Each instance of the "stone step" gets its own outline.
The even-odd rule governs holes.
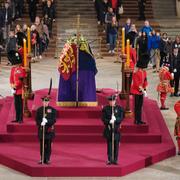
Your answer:
[[[67,0],[66,1],[62,1],[58,3],[57,2],[57,6],[67,5],[67,4],[71,5],[76,4],[77,5],[78,4],[82,6],[83,5],[90,5],[88,4],[94,5],[93,1],[91,0],[88,1],[86,0],[87,1],[83,0],[82,1],[80,0],[75,1],[77,0],[70,1],[72,0],[67,1]],[[130,4],[137,4],[135,0],[127,0],[123,2],[123,5]],[[145,4],[151,4],[151,0],[145,2],[148,2]]]
[[[152,3],[153,1],[153,5],[160,5],[164,6],[171,5],[175,5],[175,4],[174,0],[167,0],[163,1],[163,4],[161,0],[153,0]]]
[[[57,52],[59,53],[60,49],[62,50],[65,41],[71,36],[74,31],[76,32],[76,25],[77,19],[76,17],[74,18],[79,12],[84,15],[81,16],[81,23],[86,23],[80,27],[82,28],[81,33],[84,34],[85,32],[85,37],[87,38],[89,42],[97,39],[97,42],[93,42],[91,45],[92,50],[97,53],[99,52],[99,40],[98,36],[102,36],[103,40],[102,41],[101,53],[105,56],[110,56],[108,53],[108,48],[106,45],[106,40],[105,33],[101,32],[104,30],[99,26],[97,26],[97,20],[95,11],[94,4],[91,0],[87,1],[82,0],[78,0],[72,1],[69,0],[65,1],[60,1],[60,3],[58,3],[58,8],[57,15],[60,19],[58,20],[59,26],[56,28],[60,29],[57,32]],[[122,20],[120,21],[124,23],[127,17],[133,17],[131,18],[136,19],[140,16],[139,15],[138,9],[136,1],[132,0],[128,0],[124,1],[124,13],[122,16]],[[151,0],[147,0],[147,7],[145,13],[147,18],[153,18],[153,16]],[[141,27],[143,23],[142,22],[138,22],[140,27]],[[90,28],[85,26],[89,26],[85,24],[90,24]]]
[[[65,9],[69,9],[73,11],[75,9],[86,9],[91,8],[89,10],[95,11],[94,5],[86,6],[88,5],[83,6],[78,4],[75,5],[75,4],[71,5],[62,5],[58,8],[56,8],[56,11]],[[138,9],[138,6],[135,4],[124,4],[123,8],[128,9],[126,8],[133,9]],[[150,9],[152,8],[150,4],[148,7],[148,4],[145,10]],[[40,8],[39,10],[41,10]]]
[[[67,29],[75,29],[77,24],[75,21],[73,22],[69,22],[65,24],[61,23],[58,24],[59,29],[61,27],[63,27],[59,30],[63,30],[63,31]],[[96,27],[97,29],[97,22],[92,22],[94,23],[86,23],[82,24],[81,22],[80,27],[82,29],[88,28],[90,32],[91,31],[95,30]],[[62,24],[63,26],[64,27],[61,26]],[[90,28],[92,29],[89,29]]]
[[[60,32],[57,32],[57,36],[59,37],[60,36],[68,36],[72,34],[72,33],[76,33],[77,31],[77,29],[76,28],[70,29],[66,28],[68,29],[60,30]],[[80,30],[79,30],[81,34],[87,34],[85,35],[89,37],[90,36],[98,36],[99,34],[97,31],[93,30],[87,31],[89,30],[85,30],[81,28]]]
[[[166,15],[169,17],[170,16],[176,15],[176,11],[175,0],[167,0],[163,1],[163,2],[162,4],[162,0],[152,0],[152,4],[154,12],[154,16],[157,17],[167,18]]]
[[[162,4],[162,1],[160,0],[154,0],[152,1],[153,3],[154,11],[154,15],[157,19],[157,21],[160,25],[160,31],[163,32],[167,32],[169,37],[171,37],[173,40],[177,34],[179,34],[180,23],[176,23],[179,22],[176,17],[176,10],[175,1],[173,0],[164,0]],[[174,20],[174,24],[173,22]]]
[[[163,29],[167,29],[169,31],[179,31],[180,32],[179,30],[180,28],[180,26],[173,26],[175,27],[167,26],[162,26],[159,28]]]
[[[134,13],[135,14],[131,13],[133,14],[127,14],[129,13],[125,14],[121,17],[125,18],[129,18],[127,17],[132,18],[130,17],[137,19],[138,19],[139,15],[140,14]],[[97,20],[96,15],[89,17],[89,15],[84,15],[84,18],[88,18],[93,20]],[[153,17],[153,15],[151,14],[146,14],[146,18],[148,19],[152,19]],[[68,15],[61,15],[60,17],[65,19],[69,17]],[[73,16],[77,16],[79,14],[73,14]]]
[[[90,17],[88,16],[90,15],[83,15],[84,18],[88,18],[94,20],[96,19],[96,15],[94,15]],[[64,14],[59,16],[62,18],[68,18],[70,16],[68,15]],[[71,16],[76,16],[80,14],[78,13],[74,13],[76,14],[71,14]],[[82,15],[81,13],[80,15]]]

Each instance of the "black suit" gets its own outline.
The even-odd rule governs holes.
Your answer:
[[[22,16],[24,5],[24,0],[15,0],[16,8],[16,18],[22,18]]]
[[[2,11],[2,17],[3,19],[2,18],[3,22],[3,26],[7,25],[11,25],[12,21],[12,11],[10,7],[9,8],[5,9],[7,8],[3,8]]]
[[[29,14],[31,22],[34,22],[35,20],[36,15],[37,11],[37,5],[39,1],[37,0],[27,0],[27,2],[29,6]]]
[[[103,134],[107,141],[107,149],[108,161],[112,162],[112,134],[114,131],[114,162],[117,162],[118,158],[119,145],[120,139],[120,135],[119,128],[120,124],[122,121],[124,117],[124,109],[123,111],[122,107],[116,105],[114,108],[114,115],[116,119],[114,125],[114,129],[112,128],[112,124],[110,124],[110,122],[112,114],[112,107],[110,106],[105,106],[102,111],[102,120],[105,126]]]
[[[2,15],[1,13],[2,18],[1,16],[2,21],[1,19],[2,23],[1,21],[2,27],[4,27],[4,38],[6,41],[9,35],[10,28],[12,23],[12,11],[10,7],[6,8],[8,9],[4,8],[2,10]]]
[[[56,110],[53,108],[49,106],[45,108],[45,112],[46,116],[45,117],[47,120],[48,121],[45,126],[45,134],[44,155],[44,161],[45,163],[49,161],[50,160],[51,150],[51,144],[52,140],[55,136],[55,132],[54,125],[56,121]],[[43,130],[43,126],[42,128],[41,124],[43,117],[43,106],[39,108],[38,109],[36,113],[36,123],[38,127],[38,135],[40,143],[40,154],[42,158],[42,152]]]
[[[44,23],[47,25],[49,32],[50,38],[52,35],[52,27],[53,19],[55,19],[55,10],[54,5],[49,6],[51,7],[46,6],[43,11],[43,14],[44,18],[46,14],[47,18],[46,16],[45,21]]]
[[[123,7],[123,0],[117,0],[117,4],[116,13],[117,20],[119,20],[120,19],[122,15],[119,14],[119,9],[122,5]]]
[[[179,53],[175,56],[173,53],[171,60],[171,66],[170,68],[171,72],[174,72],[174,88],[175,86],[174,94],[178,94],[179,87],[180,75],[180,53]]]
[[[145,16],[144,12],[145,10],[145,6],[146,0],[138,0],[139,16],[139,20],[145,20]]]

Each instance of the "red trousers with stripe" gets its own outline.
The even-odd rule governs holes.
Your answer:
[[[177,138],[178,150],[180,153],[180,137],[178,138]]]
[[[165,105],[165,103],[167,97],[167,93],[161,92],[160,95],[161,107],[163,108],[167,107]]]

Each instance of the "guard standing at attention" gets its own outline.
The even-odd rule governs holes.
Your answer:
[[[55,129],[54,125],[56,121],[56,109],[52,108],[54,107],[49,106],[50,97],[46,96],[42,98],[43,104],[43,106],[42,106],[37,109],[36,116],[36,123],[38,127],[38,135],[40,143],[40,151],[41,159],[39,162],[39,164],[50,164],[51,148],[52,139],[55,137]]]
[[[124,117],[124,112],[123,108],[118,105],[116,105],[116,95],[111,95],[113,96],[108,97],[109,105],[105,106],[102,111],[102,120],[105,126],[103,134],[107,141],[107,152],[108,158],[107,165],[114,164],[118,164],[118,154],[119,150],[120,134],[119,128],[122,121]]]

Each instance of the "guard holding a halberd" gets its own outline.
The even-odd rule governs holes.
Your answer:
[[[108,97],[109,105],[105,106],[102,111],[102,120],[105,126],[103,134],[107,141],[107,152],[108,158],[107,165],[114,164],[118,164],[118,156],[120,137],[120,133],[119,128],[122,121],[124,117],[124,111],[122,107],[118,105],[116,105],[116,95],[113,95]]]
[[[43,106],[42,106],[37,109],[36,116],[36,123],[38,127],[38,136],[40,143],[40,151],[41,159],[39,163],[42,164],[49,164],[50,162],[51,150],[51,146],[52,140],[55,136],[55,130],[54,125],[56,121],[56,109],[52,108],[54,107],[49,106],[50,97],[48,96],[46,96],[42,98],[43,104]]]

